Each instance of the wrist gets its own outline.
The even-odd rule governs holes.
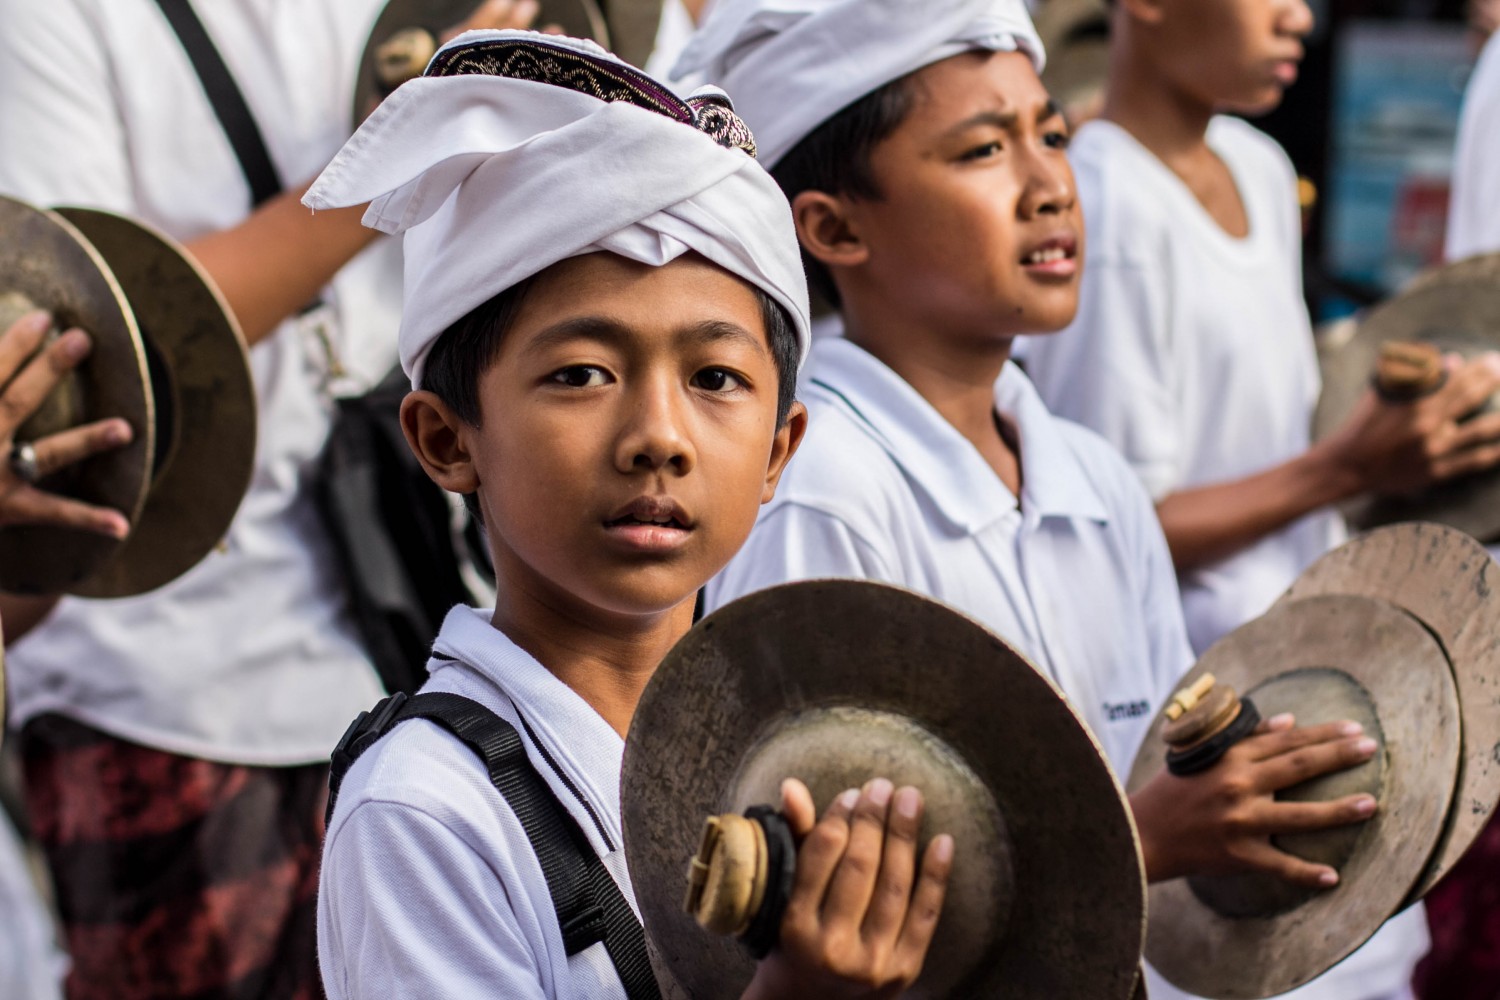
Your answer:
[[[1361,465],[1349,455],[1337,436],[1313,444],[1297,461],[1301,466],[1308,489],[1311,510],[1346,500],[1368,491],[1369,487]]]

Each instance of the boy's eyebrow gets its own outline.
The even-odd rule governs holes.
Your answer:
[[[556,344],[578,339],[587,339],[613,346],[623,346],[632,335],[631,328],[607,317],[585,316],[566,319],[544,329],[528,339],[525,350],[529,353],[543,350]],[[696,343],[709,343],[728,340],[739,342],[765,356],[770,353],[762,338],[734,322],[722,320],[708,320],[687,326],[677,332],[675,338],[679,344]]]
[[[973,128],[986,125],[1009,131],[1014,129],[1019,119],[1019,113],[1015,111],[982,111],[956,124],[948,130],[947,135],[957,136]],[[1036,116],[1036,122],[1041,123],[1062,115],[1062,107],[1058,101],[1050,97],[1039,109]]]

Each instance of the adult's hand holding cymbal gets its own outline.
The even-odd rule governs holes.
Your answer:
[[[130,525],[123,513],[63,497],[38,488],[34,482],[93,455],[129,444],[133,433],[128,423],[118,418],[100,420],[27,442],[16,440],[17,429],[37,410],[60,380],[87,357],[92,344],[82,330],[70,329],[39,351],[51,322],[46,312],[35,312],[21,318],[0,336],[0,428],[0,455],[10,459],[0,463],[0,525],[43,525],[78,529],[117,538],[126,537]]]
[[[1328,888],[1338,883],[1338,873],[1329,866],[1310,863],[1274,847],[1271,836],[1337,827],[1369,819],[1377,804],[1370,795],[1352,795],[1334,801],[1310,803],[1277,801],[1274,793],[1315,777],[1363,764],[1377,749],[1355,722],[1336,722],[1296,729],[1292,718],[1282,715],[1263,722],[1256,733],[1229,749],[1217,764],[1198,774],[1179,778],[1165,770],[1130,797],[1140,835],[1148,880],[1155,883],[1183,876],[1263,871],[1310,888]]]

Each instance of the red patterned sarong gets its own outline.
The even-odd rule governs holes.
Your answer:
[[[29,723],[20,735],[30,819],[52,870],[72,968],[64,988],[68,1000],[313,1000],[321,996],[315,952],[315,905],[328,765],[276,768],[227,765],[174,755],[117,739],[61,716],[43,716]]]
[[[1431,953],[1418,964],[1413,985],[1417,996],[1423,1000],[1500,1000],[1500,815],[1493,817],[1469,851],[1425,898],[1432,941]]]

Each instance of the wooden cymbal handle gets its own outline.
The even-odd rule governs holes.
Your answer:
[[[1382,344],[1374,378],[1374,387],[1382,399],[1395,403],[1406,403],[1431,394],[1441,387],[1446,377],[1442,353],[1435,345],[1415,342],[1393,341]]]

